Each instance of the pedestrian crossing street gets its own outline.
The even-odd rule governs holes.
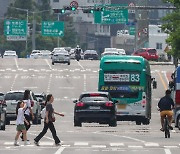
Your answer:
[[[164,148],[169,149],[180,148],[180,143],[175,144],[177,145],[172,145],[168,144],[168,145],[161,143],[161,144],[153,142],[149,142],[141,143],[138,142],[130,143],[114,142],[101,144],[100,143],[90,142],[68,142],[64,141],[61,146],[63,147],[76,148],[100,148],[104,149],[109,148],[122,148],[127,149],[125,148],[131,149],[135,149],[152,148]],[[54,142],[50,141],[52,142],[47,141],[44,141],[40,142],[40,147],[44,148],[51,147],[58,147],[56,146],[55,146]],[[4,142],[4,146],[9,147],[14,147],[14,142]],[[29,144],[31,145],[25,145],[28,147],[33,147],[37,146],[33,143]],[[24,146],[23,142],[19,142],[20,146],[16,146],[16,147],[20,147]]]

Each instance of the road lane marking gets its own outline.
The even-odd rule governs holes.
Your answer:
[[[85,70],[83,66],[81,65],[79,61],[78,60],[78,65],[84,70]]]
[[[14,78],[13,82],[11,86],[11,89],[12,91],[15,84],[15,82],[18,76],[18,74],[16,74]]]
[[[165,90],[167,89],[167,86],[164,81],[161,74],[158,72],[158,74],[163,85]]]
[[[148,142],[144,144],[146,145],[144,146],[149,147],[158,147],[160,145],[157,143],[152,143],[154,142],[150,143],[152,142]]]
[[[169,81],[167,77],[167,72],[165,71],[163,72],[166,80],[167,84],[169,84]]]
[[[165,154],[171,154],[171,153],[170,149],[163,149],[165,150]]]
[[[124,146],[124,143],[110,143],[110,146],[116,147],[120,146]]]
[[[54,153],[57,154],[61,154],[65,148],[66,147],[61,147]]]
[[[49,93],[50,93],[50,87],[52,79],[52,75],[51,73],[49,79],[48,83],[48,87],[46,92]]]
[[[106,148],[106,145],[93,145],[90,147],[95,148]]]
[[[128,148],[143,148],[143,146],[139,146],[129,145]]]
[[[18,63],[16,58],[15,57],[15,63],[18,70],[19,68]]]
[[[121,137],[133,140],[140,142],[145,143],[145,141],[135,138],[134,138],[127,136],[123,136]]]
[[[47,59],[45,59],[46,62],[50,69],[52,70],[52,68]]]
[[[76,142],[75,141],[74,146],[88,146],[88,142]]]
[[[86,85],[86,74],[84,74],[84,91],[86,91],[87,90]]]

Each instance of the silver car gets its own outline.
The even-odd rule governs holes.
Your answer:
[[[10,91],[6,93],[4,97],[4,103],[5,103],[7,107],[6,108],[6,124],[10,124],[10,121],[15,120],[16,120],[16,108],[18,101],[23,100],[24,92],[25,91]],[[33,92],[31,90],[30,93],[30,99],[33,113],[35,118],[34,117],[33,124],[41,124],[41,119],[40,114],[41,108],[40,104],[37,100]]]
[[[5,130],[6,120],[6,103],[5,105],[3,100],[4,98],[4,94],[0,92],[0,130]]]
[[[66,49],[63,49],[59,50],[55,50],[54,54],[53,52],[52,61],[52,65],[54,65],[56,63],[68,63],[66,64],[70,65],[70,56],[68,52],[69,51],[64,50]]]

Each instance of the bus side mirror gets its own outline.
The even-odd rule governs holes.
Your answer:
[[[174,87],[174,82],[173,81],[169,81],[169,87],[172,88]]]

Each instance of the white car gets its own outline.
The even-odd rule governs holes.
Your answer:
[[[40,50],[33,50],[31,54],[30,53],[30,58],[37,59],[41,57],[41,53]]]
[[[16,51],[8,50],[4,52],[3,57],[4,58],[18,58],[18,55],[17,57]]]
[[[68,63],[66,64],[70,65],[70,56],[68,52],[68,50],[67,52],[64,48],[63,50],[58,50],[54,51],[52,58],[52,65],[54,65],[56,63]]]
[[[120,55],[126,55],[126,53],[124,49],[117,49],[117,51],[118,51]]]
[[[48,50],[40,50],[40,58],[46,59],[50,59],[51,57],[51,52]]]
[[[101,56],[102,57],[106,55],[120,55],[118,51],[106,51],[102,53]]]

